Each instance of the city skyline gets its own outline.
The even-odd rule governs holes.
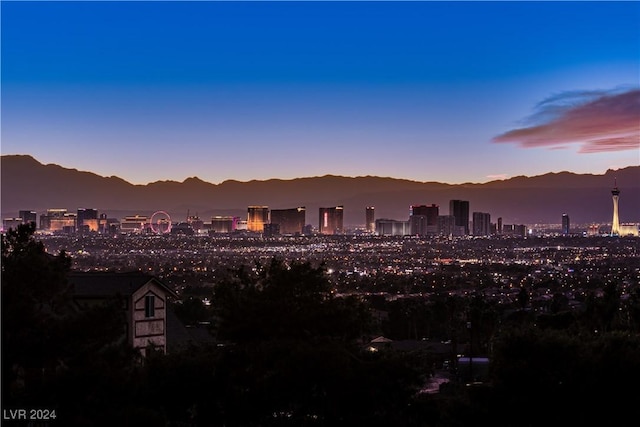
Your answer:
[[[97,232],[114,234],[120,229],[137,232],[192,234],[206,230],[226,233],[244,230],[270,236],[281,235],[307,235],[317,232],[324,235],[347,234],[364,231],[380,235],[405,235],[424,236],[447,235],[456,236],[469,235],[470,225],[474,225],[471,235],[480,236],[514,234],[526,236],[526,224],[513,224],[505,225],[501,216],[493,223],[489,212],[473,211],[473,220],[469,223],[469,201],[452,199],[449,203],[449,212],[445,215],[437,204],[425,205],[411,205],[408,219],[375,218],[375,206],[365,206],[363,224],[344,226],[344,206],[319,207],[319,225],[315,230],[306,220],[306,208],[302,206],[283,209],[272,209],[268,206],[248,205],[246,221],[238,216],[224,215],[212,215],[210,222],[188,212],[185,221],[173,221],[166,211],[157,211],[150,216],[138,214],[122,218],[122,226],[118,219],[109,217],[102,212],[98,220],[98,209],[79,207],[76,214],[64,208],[50,208],[40,215],[40,227],[37,226],[37,212],[32,210],[20,210],[17,217],[3,219],[2,230],[32,222],[37,229],[48,231],[63,231],[67,233],[82,233]],[[613,202],[610,236],[639,236],[639,223],[620,224],[618,210],[619,189],[616,182],[611,191]],[[561,232],[564,236],[572,233],[568,213],[563,213],[561,219]],[[592,222],[587,226],[592,236],[599,226]],[[176,225],[176,230],[172,229],[172,224]]]
[[[317,224],[317,208],[341,205],[345,208],[345,224],[362,224],[365,216],[353,212],[366,212],[366,208],[375,206],[375,217],[402,219],[409,214],[413,206],[439,205],[441,213],[457,211],[449,201],[458,199],[470,201],[470,207],[461,207],[460,215],[467,216],[470,211],[489,212],[503,218],[505,222],[524,223],[557,223],[560,213],[570,213],[575,223],[611,221],[611,187],[620,184],[622,194],[620,222],[638,222],[640,166],[608,171],[603,175],[563,173],[494,181],[489,183],[452,185],[440,183],[422,183],[391,178],[369,177],[354,178],[330,176],[289,180],[278,180],[242,182],[228,181],[218,185],[192,179],[183,182],[167,181],[146,185],[133,185],[115,177],[101,177],[92,173],[69,169],[56,165],[44,165],[27,156],[2,156],[2,213],[5,218],[15,217],[18,211],[28,209],[42,212],[50,208],[97,209],[102,212],[120,212],[120,216],[167,211],[172,217],[183,219],[194,213],[206,218],[219,215],[246,216],[248,206],[266,206],[270,209],[290,209],[303,206],[310,215],[309,224]],[[427,226],[436,226],[433,218]]]
[[[31,154],[40,161],[122,178],[135,184],[197,176],[204,181],[286,179],[322,175],[377,176],[452,183],[483,182],[522,175],[532,176],[552,172],[597,173],[639,164],[639,33],[640,5],[636,2],[119,2],[2,2],[2,154]]]

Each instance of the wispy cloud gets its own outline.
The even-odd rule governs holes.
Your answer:
[[[578,153],[592,153],[640,149],[640,89],[633,89],[606,91],[579,91],[565,92],[548,98],[537,104],[535,113],[525,120],[526,126],[508,131],[493,138],[493,142],[502,143],[515,143],[525,148],[536,147],[547,147],[553,149],[566,148],[568,144],[579,144]]]

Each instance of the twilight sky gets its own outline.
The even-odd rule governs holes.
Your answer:
[[[115,175],[136,184],[196,176],[208,182],[316,176],[330,174],[351,176],[372,175],[451,183],[486,182],[497,178],[565,171],[596,174],[640,163],[640,2],[338,2],[167,2],[33,2],[1,1],[1,118],[2,154],[30,154],[43,163],[54,163],[107,176]]]

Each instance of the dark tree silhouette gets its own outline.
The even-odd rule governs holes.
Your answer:
[[[525,309],[529,303],[530,299],[530,295],[528,290],[523,285],[520,290],[517,296],[517,298],[518,304],[521,310]]]
[[[355,298],[334,297],[323,266],[315,267],[308,263],[287,263],[273,258],[268,264],[234,270],[229,278],[216,286],[213,303],[220,320],[218,334],[231,342],[215,351],[217,355],[201,361],[206,364],[215,359],[216,366],[202,367],[201,372],[214,372],[210,380],[217,388],[206,405],[193,396],[187,401],[195,403],[195,411],[203,425],[254,426],[277,425],[395,425],[407,415],[408,403],[420,384],[420,375],[402,355],[383,351],[375,354],[364,352],[359,339],[369,326],[368,307]],[[218,409],[214,415],[204,407]]]
[[[122,340],[125,321],[121,301],[115,299],[88,309],[81,309],[75,304],[66,278],[70,268],[70,259],[63,251],[56,255],[48,254],[41,243],[34,238],[34,226],[30,224],[8,230],[2,237],[2,369],[3,405],[27,407],[46,407],[58,409],[59,423],[71,426],[88,422],[94,425],[104,415],[115,413],[122,404],[132,368],[136,359],[132,348]]]
[[[213,304],[219,321],[218,328],[218,337],[235,341],[275,339],[308,339],[322,337],[329,337],[347,340],[352,340],[360,337],[370,325],[370,315],[367,307],[357,299],[352,297],[342,298],[335,297],[323,266],[314,267],[308,262],[295,262],[289,263],[274,258],[266,265],[258,265],[252,273],[245,267],[232,271],[230,277],[215,287]]]
[[[36,390],[59,365],[57,357],[56,326],[60,319],[69,312],[69,294],[66,279],[66,275],[70,267],[70,258],[63,252],[56,256],[51,255],[46,252],[42,243],[32,238],[36,226],[30,223],[7,230],[2,236],[2,304],[3,396],[10,401],[28,395],[27,390]]]

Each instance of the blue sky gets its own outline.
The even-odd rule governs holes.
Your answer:
[[[601,174],[607,170],[640,164],[640,2],[146,2],[2,2],[2,111],[2,154],[30,154],[40,161],[122,178],[136,184],[196,176],[208,182],[331,175],[372,175],[451,183],[485,182],[496,178],[564,171]]]

